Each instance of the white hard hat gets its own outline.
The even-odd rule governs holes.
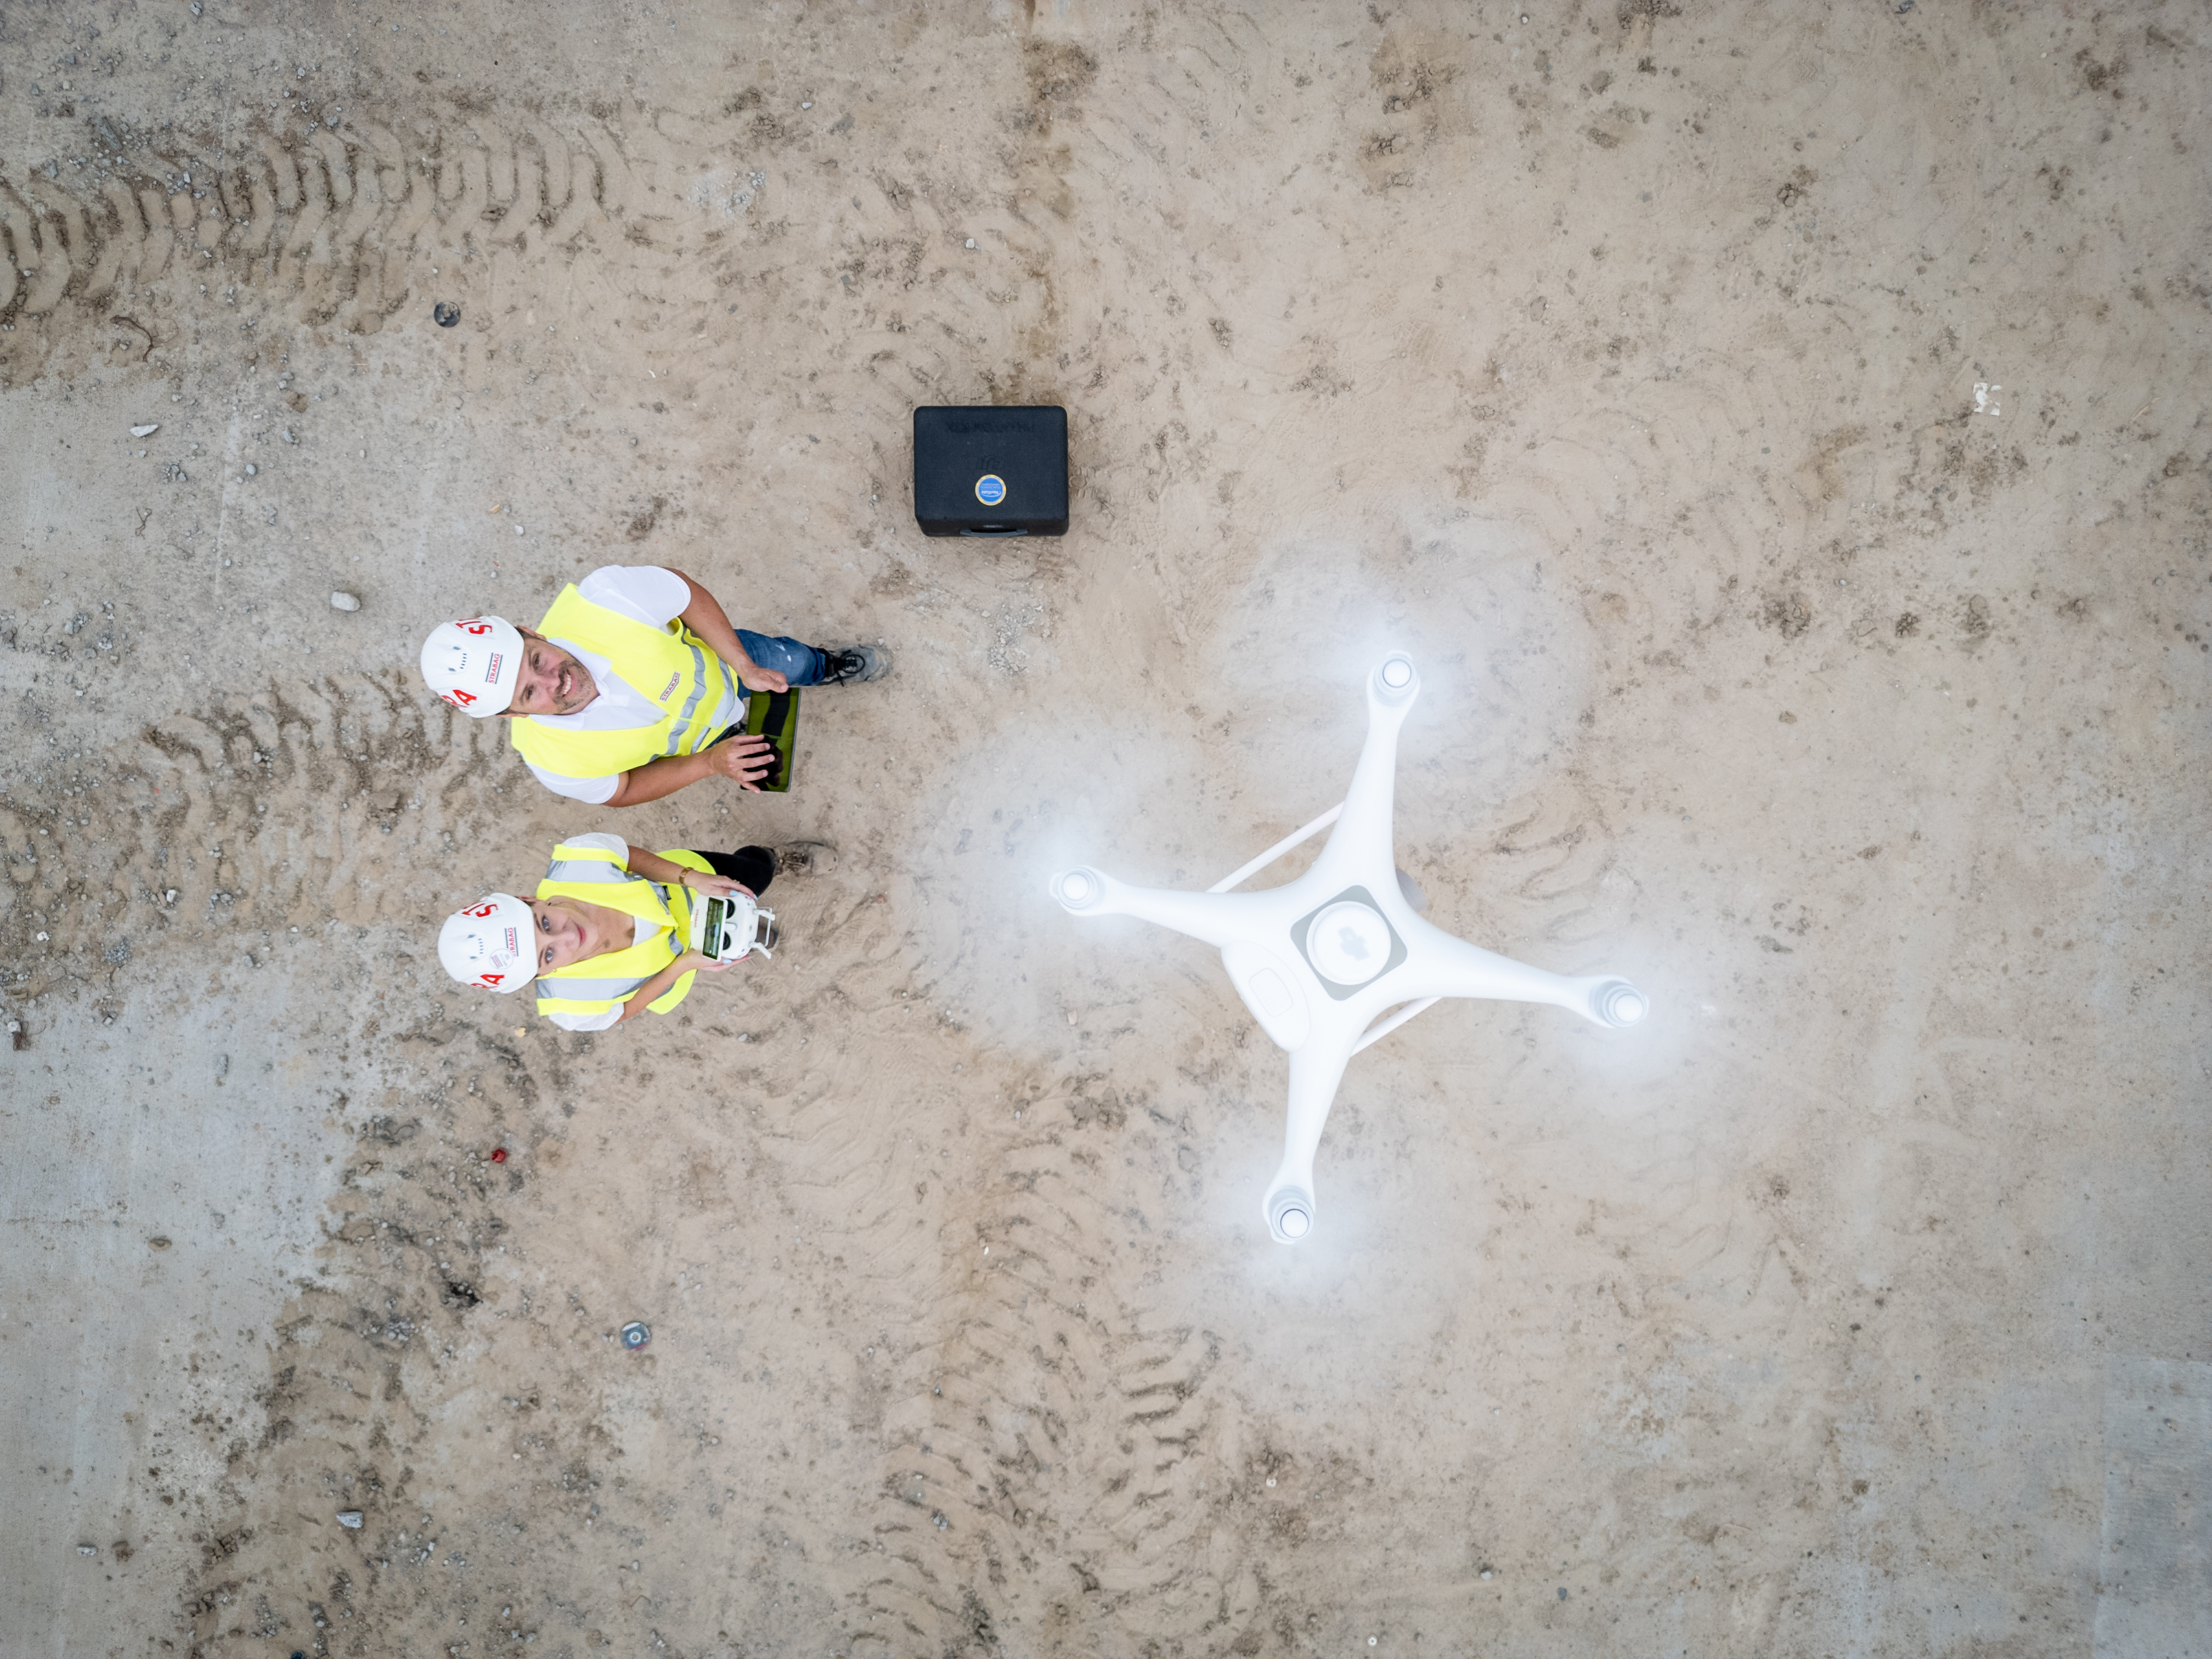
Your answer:
[[[501,617],[485,616],[441,624],[425,640],[421,656],[421,669],[428,687],[447,702],[476,718],[489,717],[506,711],[513,700],[521,665],[524,641],[519,629]]]
[[[513,895],[495,892],[447,918],[439,939],[439,959],[451,975],[461,983],[511,994],[522,988],[535,978],[535,920],[528,904]]]

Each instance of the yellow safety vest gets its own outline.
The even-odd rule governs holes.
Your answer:
[[[609,850],[564,843],[556,846],[545,878],[537,886],[537,898],[566,897],[614,909],[655,925],[657,931],[623,949],[605,952],[537,976],[538,1012],[600,1014],[618,1007],[645,982],[689,948],[690,889],[660,884],[630,872]],[[684,1000],[696,979],[696,972],[686,972],[647,1008],[665,1014]],[[711,872],[711,866],[696,853],[676,848],[659,855],[685,867]]]
[[[562,776],[587,778],[624,773],[661,757],[695,753],[719,734],[709,722],[727,693],[744,694],[732,669],[678,620],[655,629],[585,599],[573,584],[564,587],[536,629],[549,638],[565,639],[609,659],[620,678],[659,705],[662,718],[654,724],[626,729],[586,730],[526,716],[507,721],[512,743],[526,760]]]

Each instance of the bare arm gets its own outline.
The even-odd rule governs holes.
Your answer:
[[[740,736],[714,744],[694,755],[660,757],[621,775],[615,793],[603,804],[611,806],[633,806],[660,799],[705,777],[714,775],[727,777],[746,790],[758,792],[755,780],[766,773],[774,759],[773,748],[767,738]]]
[[[648,1012],[650,1004],[665,994],[683,974],[693,971],[720,972],[732,964],[712,961],[697,952],[686,951],[651,977],[625,1000],[617,1024]]]
[[[695,579],[671,567],[663,567],[685,582],[690,592],[690,602],[679,617],[684,624],[727,664],[749,691],[781,692],[789,690],[787,676],[756,665],[745,651],[720,602]]]
[[[730,878],[678,864],[658,854],[634,847],[630,848],[626,867],[634,873],[664,885],[682,885],[705,895],[721,896],[735,893],[751,895],[752,890]]]

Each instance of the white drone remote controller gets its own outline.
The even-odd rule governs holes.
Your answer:
[[[774,913],[760,907],[754,897],[743,892],[696,899],[690,910],[690,947],[716,962],[737,962],[755,952],[769,959],[780,941],[780,933]]]

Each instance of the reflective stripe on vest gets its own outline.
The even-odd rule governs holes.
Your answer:
[[[691,641],[686,629],[685,639],[694,661],[692,683],[679,714],[670,728],[663,752],[666,757],[688,752],[684,746],[684,738],[708,684],[707,653],[702,645]]]
[[[574,977],[565,974],[558,976],[543,975],[538,982],[541,988],[538,1006],[542,1013],[557,1006],[560,1012],[601,1012],[628,999],[651,975],[600,979]],[[557,987],[559,996],[544,995],[542,988]]]
[[[565,587],[538,624],[537,632],[604,656],[623,683],[659,708],[662,718],[647,726],[611,730],[580,729],[564,722],[524,717],[507,721],[511,743],[526,761],[565,777],[599,777],[623,773],[661,757],[696,752],[719,733],[710,716],[726,696],[743,697],[742,689],[726,664],[678,621],[658,629],[586,600],[573,585]]]
[[[540,901],[560,896],[604,907],[646,921],[655,929],[644,939],[539,975],[535,984],[539,1013],[604,1013],[618,1006],[687,949],[690,913],[689,889],[663,885],[629,872],[611,851],[564,843],[556,847],[554,859],[535,894]],[[696,972],[686,972],[647,1007],[653,1012],[666,1013],[684,1000],[696,980]],[[707,860],[688,849],[669,849],[659,855],[683,866],[710,872]]]
[[[593,846],[573,846],[566,842],[556,846],[544,880],[573,883],[617,884],[634,878],[627,868],[611,851]]]

